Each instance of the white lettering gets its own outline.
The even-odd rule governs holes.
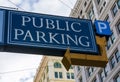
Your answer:
[[[63,29],[64,28],[60,28],[59,23],[59,22],[60,21],[56,20],[57,26],[57,30],[63,30],[64,32],[65,28]]]
[[[75,34],[75,38],[74,40],[71,36],[67,35],[66,36],[67,40],[67,44],[70,45],[70,40],[76,44],[77,45],[78,45],[77,36]]]
[[[55,33],[56,34],[49,33],[50,44],[51,42],[52,44],[54,40],[57,44],[60,44],[60,42],[59,42],[54,38],[59,34]]]
[[[54,29],[55,28],[54,23],[54,21],[49,19],[46,19],[46,28],[50,29]]]
[[[79,42],[82,46],[89,47],[90,46],[90,42],[86,42],[86,44],[83,44],[82,41],[83,37],[84,38],[88,40],[88,37],[86,36],[83,36],[79,37]],[[84,42],[85,42],[85,41],[84,40]]]
[[[104,30],[107,29],[107,25],[105,23],[99,22],[98,21],[98,27],[101,34],[103,29]]]
[[[76,30],[74,25],[77,25],[80,27],[82,25],[80,23],[74,22],[71,24],[71,29],[75,32],[81,32],[83,30],[79,29],[79,31],[77,28]],[[75,27],[79,28],[77,26]]]
[[[32,36],[29,30],[28,29],[23,40],[26,40],[26,38],[30,38],[31,41],[34,41]]]
[[[35,17],[31,18],[33,19],[33,25],[34,27],[39,28],[43,27],[43,19],[41,18],[38,20],[41,22],[37,22],[37,24],[41,23],[40,24],[38,27],[35,23],[36,23],[35,19],[36,21]]]
[[[29,22],[31,21],[31,18],[26,16],[22,16],[22,26],[26,26],[27,25],[24,23]]]
[[[41,42],[40,39],[40,38],[45,42],[47,42],[45,38],[45,33],[40,31],[36,31],[37,35],[37,42]],[[40,34],[41,34],[41,35],[40,36]]]
[[[24,31],[20,29],[14,29],[15,31],[15,38],[14,39],[18,40],[18,36],[20,36],[24,34]]]

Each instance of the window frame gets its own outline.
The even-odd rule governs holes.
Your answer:
[[[70,73],[68,72],[66,73],[67,79],[70,79]]]
[[[58,72],[54,72],[54,77],[57,78],[58,78]]]
[[[120,0],[117,0],[117,5],[120,10]]]
[[[115,55],[117,63],[120,62],[120,58],[120,54],[118,50],[116,50],[115,53]],[[118,53],[119,55],[117,55]]]
[[[88,77],[89,77],[93,74],[94,70],[94,68],[92,67],[88,67],[90,68],[87,68],[88,73]]]
[[[54,68],[62,68],[61,63],[57,62],[54,63]]]
[[[114,76],[113,80],[115,81],[113,82],[120,82],[118,81],[117,80],[117,76],[120,81],[120,76],[118,72],[118,74]]]
[[[112,30],[111,39],[112,45],[114,43],[116,38],[115,37],[114,32]]]
[[[97,0],[97,4],[100,4],[100,1],[102,0]]]
[[[92,6],[88,13],[89,20],[90,18],[91,20],[94,16],[94,11]]]
[[[120,22],[119,22],[116,24],[116,29],[119,36],[120,33]],[[120,21],[120,19],[118,20],[119,21]]]
[[[118,6],[117,8],[116,2],[111,9],[111,11],[114,17],[115,17],[118,11]]]
[[[63,76],[62,72],[59,72],[59,78],[62,79],[63,77]]]
[[[105,74],[103,70],[100,72],[100,78],[101,82],[103,82],[105,78]]]
[[[116,63],[115,57],[113,55],[110,59],[110,65],[112,69],[115,67]],[[114,63],[113,61],[114,59]]]
[[[79,82],[83,82],[82,77],[83,76],[79,77]]]
[[[71,73],[71,79],[72,79],[76,78],[74,77],[74,73]]]

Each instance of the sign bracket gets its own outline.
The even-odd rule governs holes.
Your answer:
[[[65,54],[62,60],[62,62],[66,69],[68,71],[71,65],[75,65],[88,66],[103,67],[105,67],[108,61],[105,48],[106,44],[106,38],[105,37],[101,37],[96,35],[96,40],[97,44],[99,47],[99,51],[100,53],[96,55],[90,54],[82,54],[74,53],[70,53],[70,49],[69,48],[67,49]]]

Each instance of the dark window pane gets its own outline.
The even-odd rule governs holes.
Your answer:
[[[67,73],[67,79],[70,79],[70,73]]]
[[[100,74],[100,76],[101,82],[104,82],[102,81],[106,78],[105,77],[103,70]]]
[[[59,72],[59,78],[63,78],[62,73],[63,72]]]
[[[59,62],[55,62],[54,64],[54,68],[61,68],[61,64]]]
[[[115,60],[113,56],[110,61],[111,63],[111,67],[114,68],[115,64]]]
[[[120,35],[120,21],[117,25],[117,30]]]
[[[119,9],[120,9],[120,0],[117,0],[117,4]]]
[[[74,79],[74,73],[71,73],[71,79]]]
[[[55,78],[58,78],[58,72],[55,72]]]
[[[97,0],[98,5],[100,2],[100,0]]]
[[[119,54],[118,49],[115,53],[115,55],[118,63],[120,60],[120,52]]]
[[[114,16],[115,16],[118,11],[117,6],[115,4],[113,8],[112,7],[112,12]]]
[[[114,82],[120,82],[120,76],[118,75],[114,78]]]

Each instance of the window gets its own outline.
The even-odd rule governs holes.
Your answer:
[[[77,70],[80,71],[80,67],[78,66],[77,65]]]
[[[100,78],[101,82],[104,82],[102,81],[106,78],[105,77],[103,70],[101,73],[100,71]]]
[[[94,14],[93,7],[92,8],[88,13],[89,19],[92,19]]]
[[[120,22],[116,25],[118,33],[120,34]]]
[[[97,0],[98,5],[100,2],[100,0]]]
[[[111,46],[112,45],[110,37],[109,38],[107,42],[107,49],[108,51]]]
[[[117,4],[119,9],[120,9],[120,0],[117,0]]]
[[[103,4],[104,7],[106,4],[106,0]]]
[[[74,73],[71,73],[67,72],[67,79],[74,79]]]
[[[88,70],[88,76],[91,76],[94,70],[94,68],[93,67],[89,67]]]
[[[70,73],[67,73],[67,79],[70,79]]]
[[[73,69],[73,66],[71,66],[70,69]]]
[[[102,12],[103,8],[102,6],[100,9],[100,14]]]
[[[111,39],[112,45],[115,41],[115,37],[113,32],[112,31]]]
[[[71,73],[71,79],[74,79],[74,73]]]
[[[63,78],[62,72],[59,72],[59,78]]]
[[[95,77],[92,82],[97,82],[97,79]]]
[[[112,34],[109,38],[107,42],[107,51],[115,41],[115,37],[112,31]]]
[[[61,68],[61,64],[59,62],[55,62],[54,64],[54,68]]]
[[[120,60],[120,52],[119,54],[118,49],[115,53],[116,59],[118,63]]]
[[[115,64],[116,64],[114,56],[110,59],[110,61],[111,67],[114,68]]]
[[[62,72],[56,72],[54,73],[55,77],[56,78],[63,78]]]
[[[110,25],[110,19],[108,15],[107,15],[105,19],[105,21],[107,21]]]
[[[54,76],[55,74],[55,78],[58,78],[58,72],[55,72]]]
[[[82,15],[82,9],[80,12],[80,15]]]
[[[82,77],[80,77],[79,80],[79,82],[83,82],[82,79]]]
[[[120,76],[118,75],[114,77],[114,82],[120,82]]]
[[[112,9],[112,12],[114,16],[115,16],[118,11],[118,9],[116,5],[116,3]]]
[[[107,77],[107,76],[109,72],[108,63],[104,69],[105,76]]]
[[[87,3],[85,0],[84,7],[86,7]]]

